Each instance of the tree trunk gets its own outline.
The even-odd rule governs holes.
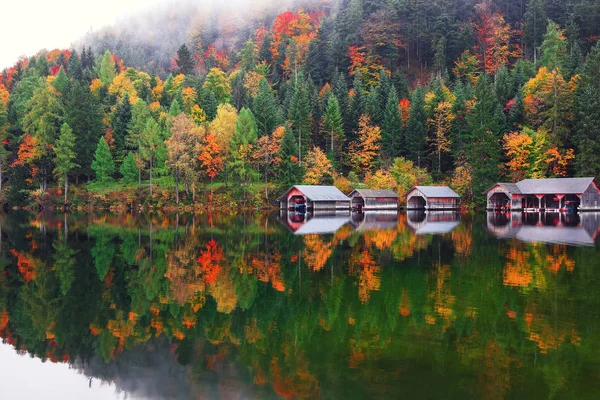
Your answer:
[[[152,178],[153,178],[152,174],[153,166],[153,161],[151,156],[150,161],[150,197],[152,197],[153,193],[153,185]]]
[[[177,169],[175,174],[176,186],[176,204],[179,205],[179,181],[178,172]]]
[[[68,177],[66,173],[65,172],[64,181],[64,199],[65,207],[67,203],[68,185]]]

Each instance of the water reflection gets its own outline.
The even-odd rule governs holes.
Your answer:
[[[460,223],[460,214],[453,211],[432,211],[410,210],[406,213],[408,217],[407,221],[412,230],[418,235],[424,235],[447,234],[454,230]]]
[[[487,217],[487,227],[496,236],[500,238],[515,238],[521,241],[535,243],[564,244],[583,246],[593,246],[600,233],[600,213],[573,213],[569,214],[559,213],[502,213],[488,212]]]
[[[285,216],[253,215],[37,215],[17,213],[0,217],[0,336],[7,345],[49,363],[68,364],[93,380],[108,382],[129,395],[153,398],[493,398],[600,398],[598,370],[600,355],[595,342],[600,329],[599,248],[525,242],[515,238],[499,241],[487,233],[491,219],[447,214],[390,214]],[[562,220],[563,227],[526,225],[533,228],[596,230],[599,222],[582,214],[580,221]],[[512,219],[495,215],[496,229],[514,229]]]
[[[285,210],[281,210],[279,214],[279,221],[283,223],[288,229],[296,235],[323,234],[331,234],[335,232],[351,220],[349,211],[343,212],[321,212],[301,213],[289,212]]]

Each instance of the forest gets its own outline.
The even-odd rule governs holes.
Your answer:
[[[499,180],[513,182],[527,177],[600,176],[600,4],[593,0],[435,0],[302,0],[235,12],[225,8],[209,10],[188,6],[143,18],[155,25],[154,31],[132,21],[82,37],[76,48],[44,50],[0,72],[0,200],[11,205],[53,206],[122,203],[262,206],[273,200],[282,188],[294,184],[333,184],[346,193],[356,187],[395,189],[401,195],[414,184],[449,184],[470,204],[481,204],[484,190]],[[166,27],[161,37],[157,27]]]

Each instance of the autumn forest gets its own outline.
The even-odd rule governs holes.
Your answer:
[[[276,5],[260,6],[241,15],[225,8],[168,10],[153,19],[156,26],[166,26],[161,40],[155,32],[121,26],[88,34],[72,49],[43,50],[0,72],[0,187],[2,200],[10,205],[71,206],[143,203],[156,206],[174,203],[259,206],[271,202],[280,189],[295,183],[332,184],[346,192],[355,187],[392,188],[402,194],[415,183],[449,183],[468,203],[479,204],[484,190],[498,180],[515,181],[528,177],[600,176],[600,4],[591,0],[476,1],[472,0],[299,0],[280,9]]]

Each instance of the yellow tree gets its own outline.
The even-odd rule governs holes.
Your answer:
[[[330,161],[322,150],[317,147],[313,147],[308,153],[305,160],[306,167],[304,181],[307,184],[317,185],[327,183],[333,180],[334,176],[333,167]]]
[[[362,115],[359,120],[359,124],[357,132],[358,139],[350,144],[350,158],[351,164],[356,171],[364,176],[367,172],[373,168],[373,163],[377,156],[381,147],[380,141],[381,139],[381,129],[378,127],[370,124],[370,119],[368,115]]]
[[[503,139],[504,141],[503,147],[509,160],[506,164],[510,172],[511,178],[513,182],[519,181],[525,178],[530,168],[531,147],[533,143],[532,137],[524,131],[522,132],[513,132],[505,134]]]
[[[213,135],[219,146],[224,150],[229,149],[231,138],[234,133],[238,115],[237,111],[231,104],[220,104],[217,109],[217,113],[214,119],[210,124],[208,130],[209,134]]]
[[[452,111],[452,104],[447,101],[441,101],[437,106],[432,116],[427,121],[432,134],[429,138],[430,145],[432,149],[433,154],[438,156],[438,173],[441,172],[441,159],[442,153],[446,153],[450,151],[451,142],[449,138],[449,135],[455,116]]]

